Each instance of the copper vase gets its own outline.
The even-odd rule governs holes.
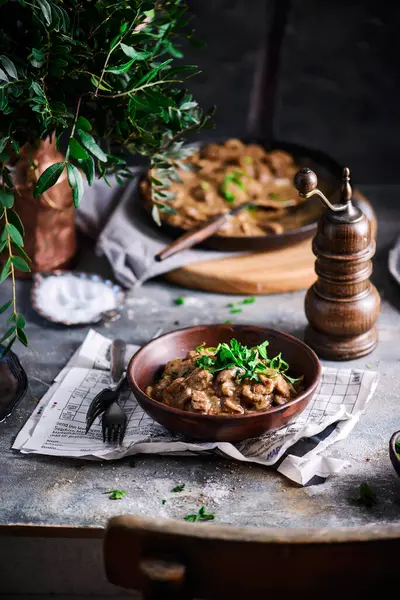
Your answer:
[[[71,266],[76,252],[76,240],[72,192],[68,183],[66,169],[61,175],[57,183],[38,198],[33,197],[33,189],[40,175],[51,165],[64,160],[64,156],[56,148],[54,139],[47,138],[35,146],[27,144],[21,149],[19,158],[14,164],[12,168],[13,179],[16,191],[14,195],[15,199],[15,208],[25,228],[24,249],[31,259],[32,273],[37,272],[51,271],[56,269],[67,268]],[[16,271],[17,277],[28,277],[32,274]]]

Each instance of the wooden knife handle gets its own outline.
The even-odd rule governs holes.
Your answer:
[[[167,246],[155,256],[155,261],[160,262],[183,250],[190,248],[206,239],[218,231],[225,223],[229,217],[229,213],[220,213],[203,223],[192,229]]]

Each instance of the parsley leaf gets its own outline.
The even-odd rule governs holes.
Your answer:
[[[172,489],[172,492],[180,492],[184,490],[185,486],[185,484],[181,484],[176,486]]]
[[[243,379],[247,378],[254,381],[259,381],[259,374],[264,373],[271,377],[275,376],[279,373],[285,377],[290,383],[294,383],[299,380],[285,375],[290,366],[282,357],[281,353],[271,359],[268,358],[267,349],[269,342],[265,341],[261,344],[253,348],[249,348],[243,345],[233,337],[229,343],[220,343],[217,348],[207,348],[206,350],[214,352],[214,357],[204,354],[197,358],[196,362],[196,366],[204,370],[208,370],[212,373],[235,368],[237,369],[237,379]]]
[[[243,312],[242,311],[242,309],[240,308],[232,308],[230,312],[232,313],[230,314],[235,314]]]
[[[359,496],[356,501],[370,509],[377,501],[376,495],[369,485],[366,483],[361,483],[359,489]]]
[[[195,348],[196,353],[197,352],[201,352],[200,351],[205,348],[206,344],[205,342],[202,342],[200,345]]]
[[[184,517],[184,520],[192,522],[199,521],[215,520],[215,514],[213,513],[206,513],[205,508],[204,506],[201,506],[197,513],[198,514],[194,513],[188,515]]]
[[[162,499],[162,505],[165,505],[166,503],[166,499]]]
[[[234,170],[225,174],[223,181],[220,187],[221,194],[227,202],[234,202],[235,198],[235,194],[233,193],[231,184],[235,185],[238,189],[244,190],[244,184],[242,180],[244,173],[239,170]]]
[[[115,490],[110,490],[102,493],[105,494],[109,494],[109,499],[112,500],[118,500],[123,498],[126,496],[126,492],[127,491],[123,490],[113,489]]]
[[[179,297],[175,299],[175,304],[178,305],[183,305],[185,301],[186,300],[182,297]]]
[[[244,305],[255,303],[256,299],[255,297],[247,297],[249,298],[246,298],[240,303]]]

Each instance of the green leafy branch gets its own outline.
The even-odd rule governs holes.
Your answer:
[[[147,157],[153,177],[152,181],[153,217],[160,224],[160,211],[172,213],[170,183],[177,179],[176,169],[191,151],[183,145],[183,137],[210,125],[212,112],[205,114],[183,86],[183,81],[199,72],[195,65],[175,64],[175,60],[183,57],[180,45],[185,38],[194,43],[187,6],[183,0],[138,0],[82,2],[67,0],[0,0],[0,18],[3,25],[0,31],[0,113],[1,231],[0,246],[4,257],[2,281],[10,277],[12,281],[12,301],[0,309],[4,312],[12,307],[13,312],[9,320],[10,327],[3,341],[8,340],[8,348],[16,340],[26,343],[23,318],[17,312],[15,292],[15,269],[29,270],[28,259],[23,249],[23,227],[9,199],[15,191],[10,164],[16,160],[22,147],[34,150],[42,140],[54,136],[65,159],[47,168],[37,179],[33,195],[38,197],[56,184],[65,170],[75,206],[79,205],[84,189],[84,175],[91,186],[96,175],[108,181],[112,174],[120,185],[132,177],[129,166],[129,156],[139,154]],[[40,172],[40,165],[32,164],[35,173]]]

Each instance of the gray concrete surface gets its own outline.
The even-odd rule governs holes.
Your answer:
[[[18,284],[20,309],[28,318],[28,335],[35,352],[17,349],[30,378],[30,391],[9,420],[0,426],[0,524],[17,524],[71,525],[102,527],[112,514],[131,513],[180,519],[198,507],[201,492],[205,496],[208,508],[216,514],[216,523],[249,526],[312,527],[364,526],[370,523],[393,523],[399,519],[400,486],[388,458],[388,443],[391,433],[400,428],[399,388],[400,380],[400,315],[400,288],[390,280],[387,270],[387,251],[399,229],[397,199],[400,189],[396,187],[364,188],[373,202],[379,217],[378,249],[375,262],[374,280],[381,292],[383,301],[379,322],[380,342],[378,349],[368,357],[342,365],[372,368],[380,371],[380,384],[367,412],[347,439],[330,448],[329,454],[350,460],[351,466],[322,485],[300,488],[268,469],[210,457],[188,457],[138,456],[132,468],[130,459],[113,462],[96,463],[51,457],[23,455],[10,449],[15,436],[53,379],[86,335],[87,327],[67,328],[48,323],[31,309],[29,296],[30,284],[26,282]],[[231,318],[227,304],[233,297],[183,290],[159,281],[151,281],[128,299],[123,317],[110,327],[98,327],[99,331],[110,336],[123,336],[127,341],[142,343],[149,339],[160,326],[166,331],[191,324],[220,322]],[[305,323],[303,308],[304,292],[283,295],[258,297],[255,304],[246,306],[242,314],[232,317],[239,322],[271,325],[301,337]],[[354,502],[360,482],[368,482],[376,492],[379,502],[369,510]],[[127,490],[126,499],[111,502],[102,492],[113,487]],[[101,266],[85,251],[80,264],[97,271]],[[185,492],[174,494],[170,491],[173,486],[185,482]],[[176,306],[173,299],[183,294],[188,298],[184,306]],[[9,290],[5,284],[0,291],[0,302],[8,297]]]

